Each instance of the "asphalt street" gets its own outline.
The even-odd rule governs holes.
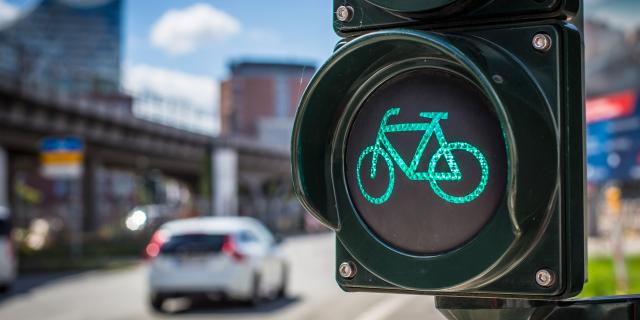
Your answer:
[[[335,284],[333,270],[333,237],[330,233],[290,238],[282,246],[291,264],[290,290],[287,298],[265,303],[259,307],[253,308],[238,304],[202,301],[174,300],[168,302],[169,313],[161,314],[152,312],[147,304],[146,268],[144,264],[129,268],[111,271],[96,271],[73,274],[52,274],[22,277],[10,294],[0,295],[0,319],[11,320],[46,319],[50,320],[105,319],[269,319],[286,320],[290,319],[373,320],[407,319],[438,320],[445,319],[435,310],[432,298],[421,296],[355,293],[344,293]]]

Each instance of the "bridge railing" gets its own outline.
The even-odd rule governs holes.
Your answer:
[[[41,81],[37,81],[21,79],[17,76],[4,70],[0,69],[0,90],[9,93],[17,95],[45,105],[55,105],[61,107],[66,107],[98,113],[98,114],[111,115],[121,118],[131,117],[132,97],[123,93],[115,92],[111,93],[89,92],[73,92],[56,83],[48,83]]]

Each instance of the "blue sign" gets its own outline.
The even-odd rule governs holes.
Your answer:
[[[83,169],[83,143],[81,139],[74,137],[63,137],[59,138],[47,138],[42,141],[41,146],[41,174],[45,177],[56,179],[67,179],[78,178],[82,175]]]
[[[597,119],[587,124],[587,178],[590,183],[603,184],[609,181],[627,181],[640,180],[640,101],[638,93],[631,93],[634,99],[620,99],[612,95],[611,104],[603,108],[597,105],[597,108],[608,110],[613,115],[609,118]],[[590,119],[590,103],[587,102],[587,119]],[[602,115],[602,110],[598,111]],[[629,92],[623,94],[629,95]]]
[[[42,152],[67,151],[82,151],[84,146],[82,140],[76,137],[59,137],[55,138],[47,138],[42,140],[41,147]]]

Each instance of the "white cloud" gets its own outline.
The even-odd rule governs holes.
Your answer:
[[[18,8],[10,4],[3,0],[0,0],[0,26],[2,26],[11,22],[19,15],[19,11]]]
[[[190,74],[179,71],[144,65],[134,65],[126,68],[124,78],[124,88],[135,97],[144,97],[153,96],[162,100],[153,102],[153,100],[137,99],[141,104],[137,105],[138,109],[134,110],[138,115],[146,118],[157,119],[166,124],[187,128],[193,128],[215,134],[219,131],[219,101],[219,83],[212,78]]]
[[[216,8],[208,4],[198,3],[183,9],[173,9],[166,12],[152,27],[150,36],[150,40],[153,45],[172,54],[183,54],[191,52],[204,43],[214,41],[219,41],[240,33],[241,29],[241,24],[237,19],[227,13]]]
[[[128,68],[125,72],[125,78],[124,85],[126,90],[135,93],[147,91],[160,95],[177,99],[185,100],[197,106],[205,108],[212,108],[216,106],[218,101],[219,89],[218,82],[211,78],[185,73],[180,71],[172,70],[146,65],[135,65]]]

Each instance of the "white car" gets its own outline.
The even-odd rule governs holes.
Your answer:
[[[0,206],[0,292],[9,289],[16,277],[16,259],[11,240],[11,232],[10,215],[7,208]]]
[[[215,299],[228,299],[245,301],[254,305],[266,298],[273,298],[285,295],[288,275],[287,264],[280,251],[278,243],[270,232],[256,219],[244,217],[202,217],[167,222],[156,231],[146,249],[147,256],[151,259],[149,269],[149,280],[150,303],[153,310],[162,311],[163,302],[169,298],[203,296]]]

